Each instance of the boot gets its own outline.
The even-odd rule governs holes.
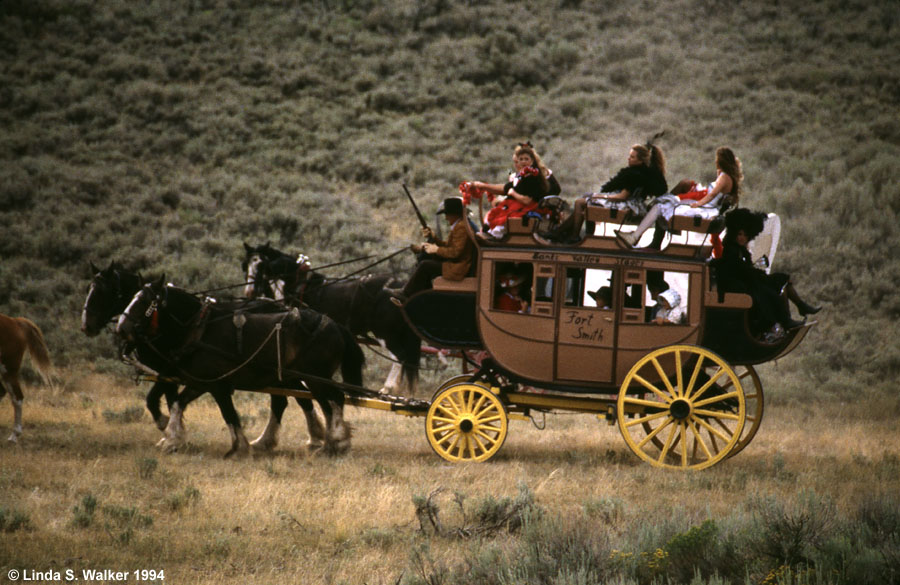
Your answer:
[[[800,300],[800,301],[795,303],[799,313],[801,316],[805,316],[815,314],[819,312],[823,308],[820,306],[814,306],[804,301]]]
[[[651,249],[660,250],[663,241],[665,236],[665,231],[657,227],[654,231],[653,238],[651,242],[648,247]]]
[[[614,232],[617,239],[625,245],[630,248],[632,248],[636,245],[638,240],[635,236],[633,232],[626,233],[619,230],[615,230]]]

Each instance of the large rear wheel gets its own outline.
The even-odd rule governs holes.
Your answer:
[[[427,413],[425,425],[427,438],[434,451],[445,460],[453,462],[470,461],[484,461],[492,457],[503,445],[508,432],[508,419],[506,409],[502,401],[487,388],[479,384],[461,383],[447,387],[443,387],[437,391]]]
[[[735,366],[735,371],[742,385],[745,397],[746,409],[746,419],[741,436],[737,444],[726,457],[732,457],[744,449],[754,438],[762,422],[764,407],[764,395],[760,378],[752,366]]]
[[[621,385],[617,403],[617,416],[620,429],[630,449],[642,459],[657,467],[688,469],[700,469],[711,466],[728,456],[741,439],[746,416],[746,403],[742,385],[735,371],[718,355],[702,347],[683,345],[673,345],[656,350],[645,356],[634,365]]]

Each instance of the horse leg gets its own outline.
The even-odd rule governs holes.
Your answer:
[[[8,437],[8,441],[12,443],[17,443],[19,437],[21,436],[23,428],[22,423],[22,409],[24,398],[21,387],[17,379],[10,376],[5,379],[3,385],[7,387],[13,405],[14,413],[14,420],[12,434]]]
[[[156,444],[165,452],[172,453],[178,450],[185,442],[185,433],[183,423],[183,414],[188,404],[203,394],[206,390],[200,390],[189,387],[185,387],[170,406],[168,423],[164,431],[164,437]]]
[[[168,425],[169,417],[161,413],[160,406],[160,401],[162,394],[166,395],[168,407],[171,411],[172,404],[177,395],[177,385],[170,382],[157,381],[151,388],[146,397],[146,406],[155,424],[159,430],[164,431]]]
[[[309,452],[316,452],[323,448],[326,435],[324,426],[314,409],[313,403],[308,399],[296,398],[297,402],[303,410],[307,423],[309,438],[307,442],[307,448]]]
[[[396,394],[399,388],[403,370],[403,366],[398,362],[396,357],[391,352],[390,357],[392,361],[391,369],[382,387],[378,392],[382,394]]]
[[[339,401],[328,401],[331,406],[331,416],[328,422],[325,450],[329,455],[337,455],[345,453],[350,450],[351,444],[352,429],[349,424],[344,421],[343,414],[343,400]]]
[[[269,451],[278,445],[278,433],[280,429],[283,413],[287,406],[287,397],[273,394],[270,397],[270,412],[266,427],[260,436],[249,444],[254,449]]]
[[[343,396],[337,397],[333,389],[312,389],[317,401],[322,409],[326,421],[324,453],[328,455],[334,455],[341,454],[349,450],[351,441],[351,427],[343,420]]]
[[[230,458],[234,456],[244,456],[250,454],[250,447],[245,435],[241,426],[240,418],[234,406],[232,398],[232,390],[230,389],[218,389],[211,392],[219,408],[231,435],[232,441],[231,449],[225,454],[224,458]]]

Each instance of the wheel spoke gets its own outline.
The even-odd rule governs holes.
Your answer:
[[[432,426],[431,432],[436,436],[441,433],[442,433],[454,430],[456,428],[454,424],[447,424],[440,426]]]
[[[660,409],[665,410],[668,404],[664,404],[657,401],[653,401],[629,397],[625,399],[626,403],[638,406],[642,406],[655,409]]]
[[[688,399],[692,396],[694,387],[700,372],[702,369],[702,363],[704,359],[703,354],[699,355],[687,387],[684,390],[683,396]]]
[[[439,406],[446,413],[451,416],[457,416],[461,413],[460,409],[458,405],[455,401],[452,395],[447,395],[441,402]]]
[[[673,440],[678,430],[677,425],[673,425],[670,432],[666,442],[659,456],[658,461],[661,465],[663,463],[667,455],[669,450],[672,446]]]
[[[476,435],[483,438],[492,446],[497,443],[497,437],[493,437],[487,434],[480,429],[476,429],[475,434]],[[487,450],[489,449],[484,449]]]
[[[674,422],[673,419],[669,418],[646,436],[646,437],[637,444],[638,448],[642,449],[647,442],[652,440],[655,436]]]
[[[661,379],[664,383],[669,393],[669,397],[678,395],[672,387],[667,376],[658,360],[654,357],[651,361]],[[676,362],[676,369],[680,369],[678,364]]]
[[[729,436],[726,436],[710,425],[708,422],[701,418],[695,419],[705,428],[707,429],[710,434],[718,436],[721,440],[727,444],[731,439],[734,435],[733,429],[728,428],[724,426],[724,430],[729,433]]]
[[[482,454],[486,453],[490,450],[490,446],[492,446],[492,442],[488,441],[488,447],[482,440],[477,434],[473,434],[470,438],[470,442],[477,444],[478,448]]]
[[[710,380],[705,383],[697,392],[692,395],[692,398],[695,400],[704,394],[710,387],[714,385],[719,378],[725,373],[725,368],[719,367],[716,372],[714,376],[710,377]]]
[[[642,385],[655,394],[668,404],[671,400],[671,397],[665,395],[665,393],[639,375],[635,374],[634,379]]]
[[[471,459],[477,459],[476,446],[475,442],[471,435],[467,434],[465,437],[466,445]]]
[[[668,412],[664,410],[638,419],[631,420],[625,424],[626,429],[627,428],[638,424],[642,424],[660,418],[668,416]]]
[[[492,416],[476,420],[481,425],[485,425],[489,423],[500,421],[502,420],[502,416],[499,413]]]
[[[739,421],[741,417],[737,414],[724,412],[716,410],[694,409],[694,414],[698,416],[721,419],[732,420]]]
[[[683,397],[685,392],[683,381],[683,372],[681,356],[681,351],[676,349],[674,353],[675,355],[676,372],[677,394],[675,394],[679,397]]]
[[[740,394],[737,392],[733,392],[726,394],[721,394],[707,398],[698,401],[693,403],[693,408],[699,408],[717,402],[731,398],[737,398]]]
[[[684,422],[680,422],[679,425],[680,437],[682,444],[682,451],[681,449],[682,457],[681,456],[682,463],[682,467],[687,467],[688,463],[687,449],[688,447],[688,438],[686,434],[686,426]]]
[[[713,455],[707,447],[699,431],[693,421],[690,421],[690,429],[694,437],[695,444],[694,451],[695,451],[694,456],[696,460],[696,450],[698,443],[706,455],[707,459],[712,459]]]
[[[440,417],[436,415],[432,417],[432,420],[445,423],[454,424],[455,424],[456,420],[456,418],[455,418]]]
[[[487,399],[486,395],[481,395],[472,407],[469,412],[473,413],[477,418],[481,413],[481,408]],[[485,410],[490,409],[493,405],[490,402],[485,408]]]

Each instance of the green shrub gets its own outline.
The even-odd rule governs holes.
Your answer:
[[[78,528],[86,528],[92,524],[94,520],[94,516],[98,502],[96,498],[91,493],[82,497],[82,501],[73,508],[73,516],[72,525]]]
[[[0,532],[4,532],[9,533],[22,530],[30,530],[32,527],[30,518],[27,512],[14,508],[8,509],[4,507],[0,507]]]

